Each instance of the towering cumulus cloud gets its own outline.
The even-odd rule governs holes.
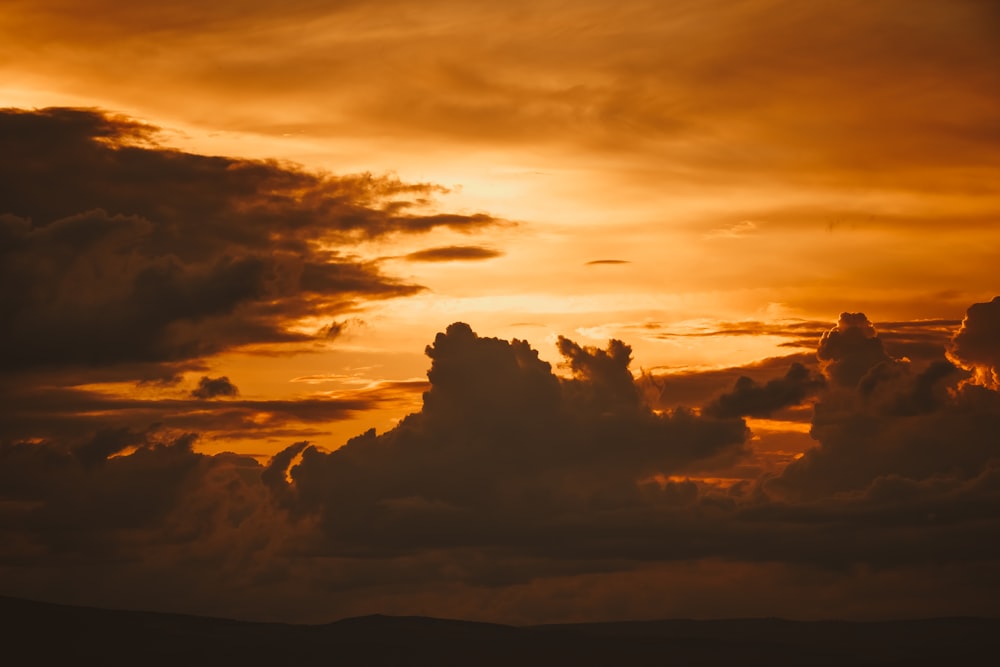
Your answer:
[[[963,381],[969,374],[943,358],[918,365],[888,356],[874,327],[863,314],[843,314],[837,327],[823,336],[817,353],[834,388],[816,404],[812,432],[819,445],[791,464],[769,487],[815,498],[835,493],[867,494],[916,493],[916,487],[924,487],[923,502],[936,493],[958,493],[980,484],[994,484],[1000,451],[996,434],[1000,428],[1000,405],[997,393]],[[965,352],[972,367],[987,368],[997,353],[1000,337],[989,335],[994,302],[974,305],[954,340],[952,355]]]
[[[370,432],[327,454],[308,446],[285,476],[272,468],[290,463],[288,455],[276,457],[268,476],[295,514],[319,514],[332,540],[326,548],[339,552],[397,553],[419,547],[493,546],[535,551],[551,551],[561,537],[568,551],[579,550],[593,512],[633,512],[650,502],[639,482],[652,476],[690,472],[740,454],[747,434],[743,421],[702,418],[682,410],[659,416],[641,404],[629,371],[630,349],[619,341],[611,341],[607,350],[583,348],[563,338],[558,345],[570,362],[575,378],[561,381],[526,342],[478,337],[467,324],[455,323],[429,347],[431,388],[424,396],[424,408],[381,437]]]

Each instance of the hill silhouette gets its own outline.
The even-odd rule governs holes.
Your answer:
[[[354,667],[399,665],[568,666],[723,665],[919,665],[972,664],[995,648],[1000,621],[980,618],[950,618],[880,622],[792,621],[777,619],[677,620],[547,625],[522,627],[421,617],[373,616],[350,618],[321,626],[249,622],[173,614],[85,608],[0,597],[0,619],[5,657],[15,659],[13,664],[57,664],[63,660],[111,665],[350,665]]]

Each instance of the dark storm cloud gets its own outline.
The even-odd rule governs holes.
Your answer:
[[[793,363],[783,378],[773,379],[762,386],[746,375],[738,378],[732,391],[719,397],[705,407],[704,414],[715,417],[726,418],[746,416],[764,418],[783,408],[800,404],[808,397],[814,395],[826,386],[825,380],[820,376],[813,374],[803,364]]]
[[[204,376],[199,379],[198,387],[190,393],[195,398],[204,399],[208,399],[220,397],[236,397],[239,393],[238,388],[232,384],[228,377],[211,378]]]
[[[488,247],[468,246],[450,246],[431,248],[407,254],[404,259],[417,262],[439,262],[485,260],[502,256],[502,252]]]
[[[286,330],[289,319],[348,311],[356,301],[410,295],[421,288],[384,276],[376,265],[331,248],[348,248],[357,240],[393,233],[421,232],[441,226],[468,230],[495,222],[488,216],[421,213],[424,203],[439,187],[368,175],[336,177],[280,163],[195,155],[157,146],[157,128],[92,110],[48,109],[39,111],[2,110],[0,116],[0,284],[0,310],[8,324],[0,334],[0,367],[9,369],[80,364],[94,366],[131,362],[190,360],[243,344],[300,341],[308,337]]]

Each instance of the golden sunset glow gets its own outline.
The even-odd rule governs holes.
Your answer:
[[[0,367],[0,533],[0,595],[271,620],[325,620],[360,613],[406,613],[520,622],[733,614],[811,618],[998,614],[996,588],[955,574],[968,559],[996,582],[998,553],[981,545],[997,514],[1000,302],[1000,10],[978,0],[566,2],[315,2],[311,0],[131,3],[114,0],[6,0],[0,13]],[[773,581],[836,589],[823,610],[782,591],[754,606],[730,601],[724,588],[758,579]],[[866,615],[856,602],[872,589],[869,566],[920,579],[933,595],[919,608],[898,591]],[[706,602],[671,598],[691,570]],[[96,577],[86,563],[130,563]],[[645,571],[660,600],[636,592]],[[945,515],[954,523],[905,523]]]

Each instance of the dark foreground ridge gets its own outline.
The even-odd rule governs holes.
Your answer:
[[[13,664],[50,664],[69,659],[76,664],[131,665],[349,665],[356,667],[392,665],[567,666],[722,665],[924,665],[975,664],[979,656],[993,654],[1000,631],[1000,620],[961,618],[874,622],[792,621],[775,619],[681,620],[555,625],[520,627],[419,617],[366,616],[320,625],[257,623],[161,613],[121,611],[66,606],[0,597],[0,624],[4,658],[15,658]]]

